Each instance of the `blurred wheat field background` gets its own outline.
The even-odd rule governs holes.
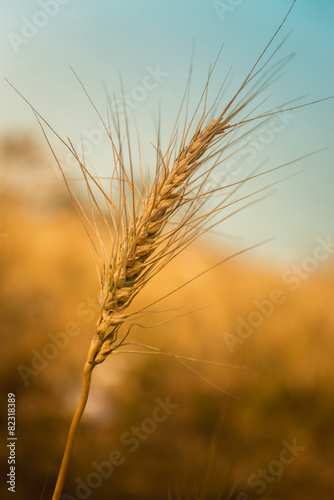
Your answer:
[[[62,499],[136,500],[153,499],[231,499],[333,499],[333,381],[334,274],[332,218],[333,155],[330,149],[302,162],[303,174],[285,181],[269,199],[247,209],[243,221],[233,216],[218,236],[214,231],[191,246],[149,283],[135,300],[136,309],[169,295],[141,319],[130,338],[187,359],[160,354],[113,353],[94,373],[90,398],[80,427]],[[9,123],[0,122],[0,248],[1,386],[3,409],[0,416],[3,430],[0,450],[2,498],[11,498],[7,488],[8,460],[6,403],[9,392],[16,395],[17,442],[16,449],[16,499],[51,498],[70,421],[81,390],[81,372],[100,310],[98,279],[80,222],[41,134],[31,123],[33,118],[11,94],[4,104]],[[203,62],[212,63],[226,34],[234,48],[222,62],[233,62],[237,82],[245,77],[245,61],[258,56],[291,4],[259,1],[255,8],[246,2],[212,2],[206,6],[186,1],[182,6],[161,2],[160,10],[149,0],[146,12],[133,4],[124,23],[124,5],[76,7],[72,2],[59,4],[57,13],[25,43],[9,36],[20,13],[8,10],[6,34],[9,44],[4,57],[10,77],[21,78],[27,65],[35,71],[33,79],[22,88],[44,114],[67,135],[83,138],[89,163],[101,175],[107,175],[111,157],[96,121],[88,112],[58,60],[68,49],[99,105],[112,98],[114,75],[108,68],[109,59],[124,72],[126,105],[123,110],[133,127],[138,120],[142,143],[156,140],[157,118],[149,129],[147,115],[159,98],[165,100],[166,122],[162,121],[163,133],[170,134],[170,122],[184,82],[175,76],[185,60],[184,44],[196,33],[199,71],[194,63],[193,96],[203,83]],[[246,160],[248,169],[265,161],[269,168],[327,146],[332,135],[332,101],[326,102],[322,111],[292,111],[264,130],[259,143],[254,135]],[[317,11],[312,2],[297,3],[292,15],[298,39],[303,22],[306,30],[313,15],[321,55],[312,45],[303,46],[300,63],[288,68],[292,76],[278,82],[279,95],[269,102],[278,105],[311,91],[311,100],[329,96],[334,68],[329,63],[325,77],[315,76],[331,47],[327,23],[334,6],[323,0]],[[239,250],[275,234],[278,240],[215,267],[218,262]],[[174,15],[179,7],[181,15],[191,12],[183,33],[166,42],[170,30],[180,28]],[[67,174],[74,177],[77,173],[67,156],[61,156]],[[161,25],[159,44],[152,44],[151,30],[157,33],[161,15],[166,20]],[[33,23],[38,10],[43,9],[40,4],[25,13]],[[49,73],[42,76],[35,62],[40,57]],[[79,181],[74,181],[82,202],[87,203]],[[245,28],[238,44],[232,33]],[[300,78],[307,73],[311,79],[300,88]],[[267,34],[261,41],[254,34],[262,28]],[[213,92],[222,75],[220,68],[213,82]],[[148,81],[157,85],[151,93],[145,86]],[[185,287],[181,286],[198,274],[202,274]],[[108,91],[97,90],[96,80]],[[147,93],[142,101],[138,89]],[[108,53],[107,46],[119,48]],[[236,88],[232,83],[226,94]],[[201,363],[187,358],[212,362]]]
[[[249,367],[245,370],[190,363],[203,375],[239,399],[224,396],[175,360],[159,356],[123,354],[113,355],[95,373],[91,396],[79,435],[65,492],[75,499],[78,478],[87,486],[87,477],[96,470],[93,464],[105,463],[113,450],[118,450],[124,459],[100,485],[81,490],[82,498],[120,498],[166,498],[168,489],[185,497],[198,487],[204,498],[228,498],[228,492],[235,488],[232,498],[244,491],[251,498],[262,497],[255,492],[266,485],[265,493],[271,498],[306,498],[331,498],[333,447],[332,413],[333,355],[333,261],[331,256],[294,289],[281,278],[288,269],[278,271],[245,256],[230,262],[203,276],[182,290],[182,301],[176,294],[164,303],[164,309],[177,310],[146,317],[143,324],[150,325],[172,316],[194,311],[169,323],[136,333],[139,341],[190,357]],[[79,376],[98,313],[98,285],[89,253],[83,242],[81,226],[60,185],[57,193],[48,191],[47,183],[40,189],[41,176],[36,176],[35,191],[16,178],[15,183],[4,176],[1,206],[1,230],[8,235],[1,244],[1,308],[2,326],[1,375],[2,393],[14,392],[17,398],[18,458],[19,480],[17,498],[38,498],[46,481],[45,499],[50,495],[75,400],[80,392]],[[222,253],[203,242],[181,256],[137,298],[140,305],[165,293],[192,277],[191,265],[200,271],[217,262]],[[8,151],[2,162],[20,170],[37,169],[43,164],[43,148],[27,137],[12,141],[10,149],[2,140],[2,151]],[[280,456],[284,441],[302,448],[294,462],[268,471],[268,466]],[[255,302],[264,304],[279,289],[286,301],[276,304],[269,317],[249,316],[257,310]],[[165,421],[152,423],[152,415],[158,400],[175,405]],[[239,322],[259,325],[237,343],[226,342],[226,333],[237,336]],[[253,479],[254,486],[247,485],[250,476],[257,475],[259,468],[266,469],[270,481]],[[140,438],[131,429],[140,426]],[[46,201],[45,192],[58,203]],[[0,461],[6,465],[6,455]]]

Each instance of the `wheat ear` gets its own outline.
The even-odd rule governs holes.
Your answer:
[[[84,371],[84,378],[81,398],[70,428],[67,444],[54,493],[53,500],[59,499],[63,488],[77,429],[87,401],[90,387],[91,375],[95,365],[102,363],[111,352],[119,329],[126,319],[125,312],[132,301],[156,270],[161,268],[170,258],[167,240],[171,243],[182,228],[186,227],[185,222],[170,230],[168,235],[164,231],[167,223],[184,202],[192,176],[202,164],[201,159],[214,142],[216,138],[223,135],[235,113],[224,119],[220,118],[209,123],[203,130],[199,127],[187,146],[182,151],[173,163],[172,168],[168,169],[168,165],[162,158],[163,168],[157,169],[157,175],[142,208],[140,216],[133,220],[128,228],[121,244],[115,247],[108,268],[101,274],[102,298],[102,311],[97,323],[97,332],[92,341]],[[196,194],[192,196],[193,207],[187,219],[193,218],[195,211]],[[159,246],[163,246],[162,254],[158,258],[154,255]]]
[[[77,429],[87,401],[92,371],[96,365],[102,363],[113,350],[118,331],[122,325],[128,318],[126,311],[131,302],[149,280],[154,275],[201,232],[204,223],[214,213],[210,212],[196,218],[195,216],[202,205],[202,196],[203,183],[192,193],[191,180],[203,163],[202,158],[209,149],[228,132],[230,122],[237,112],[233,112],[225,120],[222,116],[212,121],[202,129],[199,127],[187,146],[183,148],[171,167],[162,159],[153,184],[142,207],[141,214],[137,215],[126,229],[126,233],[120,244],[114,246],[111,258],[101,274],[101,299],[102,307],[100,316],[97,322],[97,331],[93,339],[84,371],[84,380],[80,401],[72,422],[63,459],[54,493],[53,500],[59,500],[63,488]],[[185,204],[191,205],[185,216],[177,226],[171,229],[166,227],[173,215]],[[237,111],[239,111],[245,106],[244,102]]]
[[[221,201],[214,210],[205,213],[196,219],[196,215],[212,193],[206,182],[210,174],[220,163],[220,158],[230,145],[227,136],[246,123],[260,116],[249,118],[249,114],[233,123],[234,119],[269,85],[279,69],[286,64],[285,59],[265,72],[263,81],[260,77],[239,104],[237,100],[257,75],[261,75],[271,58],[255,73],[257,66],[284,23],[293,6],[295,0],[286,16],[234,96],[217,118],[206,123],[213,106],[207,111],[207,96],[210,78],[214,67],[210,70],[207,83],[197,108],[204,102],[204,108],[192,137],[188,140],[189,131],[196,115],[196,111],[189,124],[185,122],[178,152],[172,161],[174,145],[176,138],[174,129],[165,155],[157,146],[157,159],[155,179],[150,189],[146,189],[146,199],[140,198],[142,206],[139,211],[136,196],[138,189],[127,173],[121,151],[121,146],[117,148],[107,126],[105,125],[115,153],[115,160],[119,165],[118,177],[125,180],[119,182],[123,194],[121,210],[116,210],[122,221],[115,222],[115,216],[111,217],[115,236],[110,260],[104,265],[101,275],[101,313],[97,323],[97,331],[91,348],[95,355],[90,361],[95,365],[102,363],[112,351],[118,331],[127,318],[126,310],[135,297],[154,274],[167,264],[171,258],[196,237],[206,221],[227,206]],[[183,206],[187,206],[186,214],[173,228],[166,231],[167,224]],[[212,158],[216,158],[215,163],[200,176],[201,182],[195,182],[194,177],[198,170]],[[74,155],[81,167],[90,193],[89,179],[95,181],[75,151]],[[128,203],[123,183],[130,187],[133,200],[132,208],[129,215]],[[110,208],[115,210],[115,205],[99,185],[99,188]],[[87,96],[87,91],[80,82]],[[214,103],[219,100],[219,93]],[[132,175],[132,164],[130,155],[131,171]]]

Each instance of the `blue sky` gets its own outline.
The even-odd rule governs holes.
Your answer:
[[[1,0],[0,32],[1,36],[1,74],[10,80],[57,130],[64,137],[69,136],[76,145],[85,131],[95,130],[98,126],[98,120],[69,67],[73,66],[99,108],[104,113],[107,87],[109,95],[120,94],[119,72],[123,78],[125,94],[129,96],[131,105],[127,110],[130,123],[137,123],[144,146],[155,139],[154,117],[161,108],[166,138],[172,126],[187,78],[192,44],[195,39],[195,52],[191,102],[194,106],[206,80],[209,65],[215,58],[224,41],[224,48],[212,81],[212,96],[232,66],[234,76],[229,88],[233,93],[280,23],[291,4],[291,0],[229,0],[217,2],[204,0],[145,0],[111,1],[63,0],[6,2]],[[251,209],[227,224],[225,231],[243,237],[237,244],[248,245],[270,236],[276,236],[276,240],[261,251],[277,258],[289,256],[307,256],[316,243],[316,237],[332,234],[334,217],[333,120],[334,102],[329,101],[293,112],[286,125],[256,157],[256,161],[268,160],[268,168],[328,146],[326,151],[307,159],[286,174],[302,169],[303,173],[281,184],[276,192],[262,205]],[[272,94],[268,106],[273,107],[306,94],[309,101],[334,95],[334,75],[333,60],[334,34],[333,30],[334,4],[331,0],[297,0],[277,43],[292,29],[291,35],[281,50],[281,56],[294,52],[295,56],[286,69],[284,76],[267,92]],[[32,112],[2,79],[0,83],[0,133],[34,130],[40,135]],[[106,159],[106,144],[97,145],[89,159],[97,170]],[[157,80],[152,81],[152,71],[160,73]],[[267,180],[271,182],[279,179],[277,175]]]

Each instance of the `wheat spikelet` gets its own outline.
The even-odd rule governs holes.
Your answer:
[[[199,211],[214,193],[230,186],[224,186],[212,189],[208,180],[212,171],[222,163],[221,159],[233,141],[228,136],[245,124],[257,119],[270,116],[270,113],[249,118],[252,111],[240,118],[241,112],[268,86],[287,62],[286,58],[276,63],[262,75],[264,70],[272,56],[255,72],[260,60],[273,40],[271,40],[256,62],[239,89],[216,119],[208,119],[220,97],[225,81],[212,106],[207,110],[208,89],[211,76],[220,54],[209,73],[206,85],[195,112],[188,125],[186,118],[178,152],[173,159],[176,136],[175,127],[165,154],[157,145],[157,160],[155,176],[152,186],[148,191],[145,185],[146,199],[141,198],[141,211],[135,199],[130,210],[124,186],[128,186],[134,200],[138,190],[127,170],[122,154],[122,144],[117,148],[109,127],[105,124],[114,152],[115,161],[118,165],[118,179],[124,178],[124,184],[120,183],[122,207],[113,214],[112,221],[114,240],[110,259],[103,263],[103,270],[101,274],[101,313],[97,323],[97,334],[93,342],[90,360],[93,364],[101,364],[112,351],[119,329],[127,319],[126,310],[134,298],[153,275],[165,265],[191,241],[192,241],[210,219],[229,205],[223,203],[228,200],[228,196],[214,208],[195,218]],[[72,146],[72,153],[78,162],[84,175],[89,192],[89,182],[92,178],[84,163]],[[167,225],[171,218],[186,206],[186,213],[172,229]],[[203,109],[192,137],[188,139],[191,124],[196,120],[196,114],[202,102]],[[115,204],[99,185],[110,212],[115,212]],[[79,80],[84,91],[98,113],[85,88]],[[205,170],[205,166],[213,159],[214,163]],[[116,217],[120,215],[121,221],[115,222]],[[195,175],[201,168],[201,172],[196,179]],[[236,183],[236,192],[241,183]],[[119,123],[119,117],[116,116],[115,122]],[[254,84],[253,78],[259,76]],[[186,116],[189,112],[187,103]],[[119,142],[121,134],[118,130]]]
[[[223,121],[220,119],[211,121],[203,130],[198,129],[188,144],[178,156],[170,169],[166,163],[158,171],[154,183],[143,205],[140,216],[132,222],[122,243],[112,260],[108,270],[104,273],[102,283],[102,311],[97,324],[97,334],[103,343],[93,361],[97,364],[102,363],[112,349],[112,345],[118,330],[125,320],[124,312],[145,283],[157,264],[160,268],[167,248],[166,239],[170,242],[183,227],[182,222],[165,237],[164,230],[169,220],[182,204],[187,194],[187,189],[192,176],[202,164],[201,159],[212,143],[216,136],[222,136],[226,130],[230,117]],[[153,255],[164,240],[164,249],[157,260]],[[192,209],[191,216],[195,211],[195,204]]]

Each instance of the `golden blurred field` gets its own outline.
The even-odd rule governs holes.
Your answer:
[[[140,322],[155,328],[134,329],[131,339],[181,355],[244,367],[232,368],[189,362],[203,376],[236,398],[223,394],[171,357],[140,354],[114,354],[94,371],[92,389],[86,413],[81,424],[63,498],[120,499],[156,499],[179,498],[234,499],[333,499],[333,475],[334,445],[333,415],[334,409],[333,391],[334,265],[331,256],[305,278],[293,283],[282,277],[290,270],[278,271],[245,256],[236,258],[204,275],[154,307]],[[80,390],[82,368],[98,314],[98,281],[78,217],[69,202],[62,184],[44,174],[43,164],[47,155],[27,137],[13,139],[4,137],[1,143],[0,266],[2,429],[1,459],[3,498],[9,498],[5,478],[8,472],[6,440],[7,393],[15,393],[17,407],[16,500],[51,498],[69,426]],[[137,309],[174,289],[223,258],[222,254],[203,241],[186,252],[151,283],[134,305]],[[253,322],[243,337],[238,334],[238,325]],[[275,305],[267,304],[279,296]],[[234,248],[226,248],[227,256]]]

